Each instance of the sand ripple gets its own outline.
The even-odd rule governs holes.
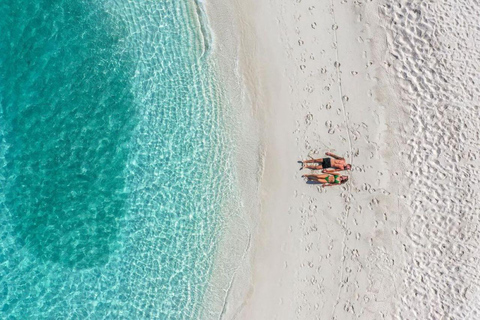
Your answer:
[[[428,1],[397,1],[383,6],[381,11],[388,22],[388,47],[394,71],[393,76],[400,85],[402,98],[409,113],[410,122],[404,132],[408,134],[408,150],[404,159],[409,165],[405,179],[410,188],[407,201],[411,209],[411,218],[407,227],[409,241],[407,263],[404,271],[406,291],[402,299],[401,318],[408,319],[478,319],[480,306],[478,293],[480,276],[477,270],[480,238],[478,233],[479,159],[479,139],[480,131],[479,108],[480,57],[478,45],[480,34],[478,23],[479,2],[455,0],[438,2]]]

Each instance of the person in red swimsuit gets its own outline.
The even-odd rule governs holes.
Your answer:
[[[351,164],[347,164],[345,159],[334,154],[330,152],[326,152],[326,155],[334,158],[323,158],[306,160],[302,161],[302,168],[317,170],[332,168],[335,169],[334,171],[351,170]],[[324,172],[332,171],[333,170],[324,170]],[[312,163],[312,165],[304,165]]]

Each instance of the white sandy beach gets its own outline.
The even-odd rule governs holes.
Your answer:
[[[480,67],[478,15],[480,6],[472,1],[396,1],[392,4],[374,0],[355,1],[351,0],[237,1],[212,1],[206,3],[216,38],[216,54],[232,62],[226,64],[237,71],[249,96],[243,99],[257,125],[249,125],[260,136],[261,150],[253,159],[260,159],[259,209],[250,211],[242,226],[248,229],[248,244],[219,303],[223,304],[221,319],[479,319],[479,272],[477,268],[479,253],[478,212],[480,142],[479,97]],[[323,156],[327,150],[344,156],[354,167],[347,185],[327,188],[306,183],[300,176],[311,170],[301,170],[297,160]]]

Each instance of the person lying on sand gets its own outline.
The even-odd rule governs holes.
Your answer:
[[[302,168],[317,170],[330,168],[334,168],[336,172],[338,169],[339,171],[346,170],[351,170],[351,165],[347,164],[345,159],[334,154],[326,151],[326,155],[334,158],[323,158],[306,160],[302,161]],[[314,165],[304,165],[309,163],[317,163]]]
[[[302,177],[304,177],[308,179],[308,181],[312,181],[321,183],[323,187],[335,185],[340,185],[346,183],[348,180],[348,176],[342,175],[340,173],[334,171],[334,172],[330,173],[318,174],[302,175]]]

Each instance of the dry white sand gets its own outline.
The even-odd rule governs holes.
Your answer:
[[[239,74],[250,97],[243,100],[259,123],[259,131],[263,148],[260,154],[263,170],[260,182],[261,207],[241,227],[249,229],[249,241],[241,260],[229,273],[230,280],[218,302],[222,312],[209,315],[225,319],[478,319],[480,303],[478,258],[480,241],[478,226],[480,119],[479,109],[480,59],[479,3],[474,0],[454,0],[438,1],[402,0],[394,1],[362,0],[222,1],[206,1],[216,38],[216,54],[228,60],[232,56],[234,71]],[[355,166],[345,186],[325,188],[305,183],[297,161],[310,157],[322,157],[327,150],[344,156]]]

